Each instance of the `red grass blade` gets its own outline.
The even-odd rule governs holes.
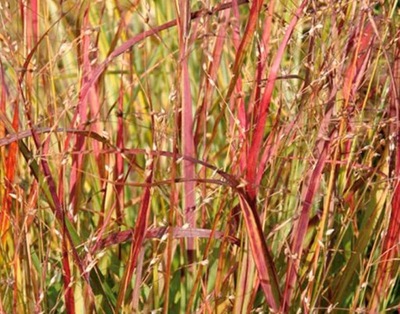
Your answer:
[[[309,0],[304,0],[296,11],[286,31],[284,38],[279,47],[271,67],[266,86],[259,108],[256,108],[256,117],[255,128],[249,152],[247,167],[247,180],[250,184],[246,187],[250,197],[255,198],[257,191],[257,187],[256,176],[258,171],[263,171],[263,169],[258,169],[258,161],[264,135],[265,126],[272,95],[280,66],[284,53],[295,27]]]
[[[135,229],[133,237],[133,241],[130,252],[125,273],[122,280],[118,295],[117,305],[115,311],[120,312],[122,306],[125,298],[127,289],[130,282],[131,281],[138,257],[140,251],[141,251],[143,242],[146,234],[150,212],[151,190],[151,184],[153,177],[153,158],[149,155],[146,157],[150,160],[147,161],[148,165],[146,168],[148,174],[146,178],[146,183],[150,184],[145,189],[139,211],[137,220],[135,225]]]
[[[391,281],[396,274],[394,267],[394,260],[399,257],[400,229],[400,140],[400,131],[399,127],[400,123],[400,42],[397,40],[397,45],[395,50],[393,64],[393,71],[390,89],[390,116],[393,117],[395,122],[391,126],[391,133],[394,143],[389,144],[394,146],[394,152],[391,152],[391,159],[394,160],[395,169],[389,169],[392,180],[392,185],[394,188],[391,204],[391,212],[387,214],[390,215],[389,224],[383,243],[382,250],[382,254],[380,258],[375,284],[375,289],[372,301],[369,309],[371,313],[379,312],[379,305],[384,301],[385,295]]]
[[[281,307],[281,297],[277,275],[272,257],[266,244],[261,225],[258,214],[255,208],[251,206],[247,198],[241,193],[239,193],[239,199],[249,238],[250,245],[252,253],[257,269],[257,273],[268,304],[275,312]]]
[[[371,53],[372,45],[374,38],[374,33],[373,28],[371,23],[369,22],[365,27],[362,25],[364,21],[361,21],[360,29],[358,36],[357,45],[353,57],[352,61],[346,72],[343,87],[343,94],[345,101],[345,105],[347,108],[348,103],[353,99],[358,88],[364,75],[366,67],[366,63],[368,62]]]
[[[2,238],[6,235],[5,234],[9,227],[10,223],[10,216],[11,210],[12,200],[9,194],[13,192],[13,184],[15,176],[15,172],[17,164],[18,144],[16,143],[10,143],[8,151],[7,156],[4,160],[5,174],[5,181],[4,179],[5,188],[0,194],[1,199],[2,197],[2,207],[0,210],[0,236],[3,242],[6,239]],[[6,114],[7,90],[4,73],[3,63],[0,60],[0,82],[1,86],[0,105],[0,110],[4,115]],[[18,130],[19,126],[19,112],[17,104],[14,108],[14,116],[13,120],[12,125],[14,129]],[[4,128],[1,133],[5,133]],[[3,153],[5,149],[3,149],[2,152]]]
[[[71,271],[69,263],[68,244],[66,238],[64,237],[62,241],[62,247],[63,255],[62,259],[63,275],[63,279],[65,299],[66,312],[69,314],[74,314],[75,312],[75,308],[74,291],[72,288],[72,283],[73,285]]]
[[[272,22],[275,4],[275,0],[271,0],[268,5],[268,11],[267,16],[264,22],[264,25],[262,33],[263,35],[259,47],[259,54],[257,62],[257,70],[255,74],[255,78],[256,85],[252,92],[249,103],[248,108],[248,114],[254,117],[255,112],[254,108],[256,108],[259,106],[261,99],[261,88],[262,80],[265,69],[267,65],[267,58],[269,55],[270,46],[269,44],[270,36],[272,29]],[[241,163],[247,166],[248,152],[246,147],[246,151],[243,152],[241,156]],[[264,169],[264,165],[260,164],[260,169]],[[256,182],[260,182],[258,179]],[[261,170],[260,173],[261,176]]]
[[[38,21],[39,11],[39,5],[38,0],[31,0],[30,6],[32,31],[32,40],[34,45],[36,44],[39,36],[39,25]]]

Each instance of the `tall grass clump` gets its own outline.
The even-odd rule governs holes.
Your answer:
[[[399,251],[400,235],[400,1],[378,1],[257,0],[93,1],[0,1],[0,313],[397,313],[400,309]]]

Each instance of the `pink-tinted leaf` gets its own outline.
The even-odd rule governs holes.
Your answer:
[[[182,146],[182,151],[184,155],[192,157],[196,156],[194,142],[193,123],[192,100],[188,64],[188,60],[189,54],[187,49],[191,24],[190,0],[179,0],[176,4],[178,5],[176,9],[177,13],[177,21],[179,37],[179,44],[180,68],[178,69],[180,76],[179,78],[182,114],[182,126],[181,130]],[[195,194],[195,183],[193,180],[195,177],[195,168],[194,164],[188,161],[183,161],[183,176],[190,181],[185,182],[183,191],[185,218],[189,226],[194,228],[196,224],[195,209],[196,211]],[[193,239],[187,239],[187,248],[190,256],[194,250],[194,243]]]

